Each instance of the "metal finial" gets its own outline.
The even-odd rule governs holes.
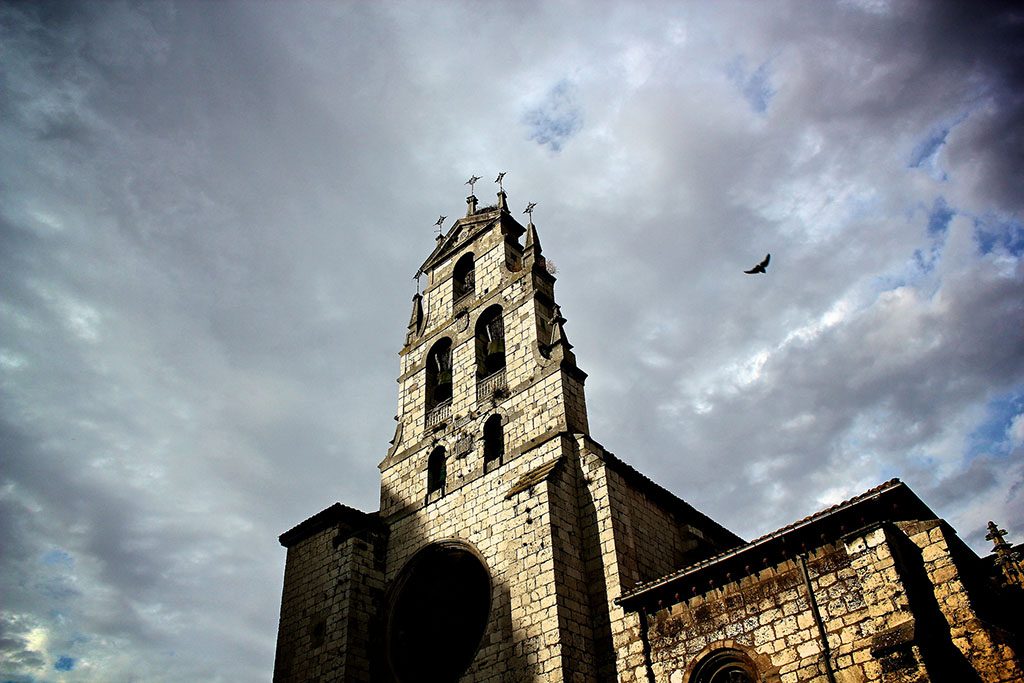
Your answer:
[[[532,214],[536,204],[535,202],[530,202],[526,208],[523,213],[529,214],[530,218],[530,222],[532,223]]]
[[[446,220],[446,216],[441,215],[434,225],[437,229],[438,236],[440,236],[442,229],[442,223]]]
[[[495,181],[494,182],[498,184],[499,184],[499,191],[503,192],[503,188],[502,184],[503,178],[506,174],[504,171],[499,173]]]
[[[476,182],[480,180],[480,176],[473,175],[465,184],[470,185],[470,194],[473,195],[474,193],[474,186]]]

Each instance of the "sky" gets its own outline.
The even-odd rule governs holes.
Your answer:
[[[604,447],[745,538],[755,537],[899,476],[981,554],[989,518],[1024,542],[1024,12],[1009,3],[852,2],[113,2],[1,3],[0,14],[0,681],[260,681],[271,677],[285,553],[276,536],[336,501],[367,511],[378,509],[379,464],[393,435],[398,369],[417,268],[433,247],[437,216],[461,216],[471,174],[482,203],[492,204],[499,171],[517,217],[529,201],[546,256],[557,265],[556,295],[586,383],[592,436]],[[766,275],[743,274],[771,252]]]

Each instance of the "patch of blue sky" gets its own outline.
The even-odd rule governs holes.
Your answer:
[[[980,252],[985,255],[1001,250],[1016,258],[1020,258],[1024,253],[1024,225],[1020,220],[1002,218],[992,215],[988,215],[974,220],[975,238]]]
[[[43,565],[52,566],[61,566],[71,568],[74,564],[74,558],[68,553],[61,549],[56,548],[44,553],[40,559]]]
[[[927,210],[926,227],[928,243],[915,249],[899,271],[880,275],[874,279],[874,289],[879,292],[889,291],[908,285],[924,286],[926,276],[933,272],[941,258],[949,225],[956,214],[956,210],[949,206],[944,197],[940,196],[934,200],[932,207]],[[920,213],[916,211],[909,211],[907,220],[915,224],[919,219]]]
[[[1008,438],[1008,431],[1014,418],[1024,412],[1024,384],[1009,392],[991,399],[986,407],[986,418],[967,436],[967,458],[972,458],[985,454],[1004,456],[1010,452],[1011,444]]]
[[[526,111],[523,117],[523,122],[529,130],[529,139],[556,152],[560,152],[566,142],[583,128],[583,110],[577,99],[575,86],[564,78],[553,86],[538,105]]]
[[[928,216],[927,231],[930,236],[944,235],[952,219],[956,213],[947,203],[943,196],[939,196],[935,200],[931,211]]]
[[[753,111],[760,114],[764,114],[776,92],[770,81],[770,66],[767,60],[751,71],[748,67],[746,59],[741,56],[733,60],[727,67],[728,76]]]
[[[938,156],[941,149],[945,144],[951,131],[968,117],[968,112],[964,112],[956,116],[936,124],[915,146],[910,155],[908,162],[908,168],[916,168],[929,171],[932,176],[939,180],[946,180],[948,175],[938,166]]]
[[[939,196],[934,201],[927,214],[926,232],[931,241],[928,245],[914,250],[911,262],[914,270],[921,274],[926,275],[932,272],[940,259],[944,242],[950,223],[957,212],[949,206],[944,197]]]
[[[58,671],[67,672],[73,670],[76,664],[76,660],[74,658],[67,656],[60,656],[54,665],[54,669]]]
[[[922,249],[916,249],[913,254],[913,263],[917,270],[923,274],[928,274],[932,272],[937,264],[941,253],[941,245],[934,244],[926,250]]]

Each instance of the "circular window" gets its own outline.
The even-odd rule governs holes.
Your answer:
[[[459,543],[440,543],[428,546],[416,554],[401,571],[394,586],[387,628],[388,657],[395,676],[401,683],[436,682],[456,681],[470,664],[478,648],[487,624],[490,607],[491,583],[488,571],[477,555]]]

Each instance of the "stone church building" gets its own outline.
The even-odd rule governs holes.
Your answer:
[[[381,463],[380,510],[367,513],[336,503],[279,536],[287,550],[274,682],[508,682],[824,683],[897,682],[1004,683],[1023,680],[1020,639],[1024,603],[1018,550],[991,524],[995,553],[981,559],[902,482],[894,480],[752,541],[745,541],[609,452],[590,437],[584,390],[586,375],[575,360],[532,218],[525,227],[512,216],[502,190],[494,206],[478,207],[476,197],[423,263],[424,291],[416,294],[400,360],[397,426],[391,446]]]

